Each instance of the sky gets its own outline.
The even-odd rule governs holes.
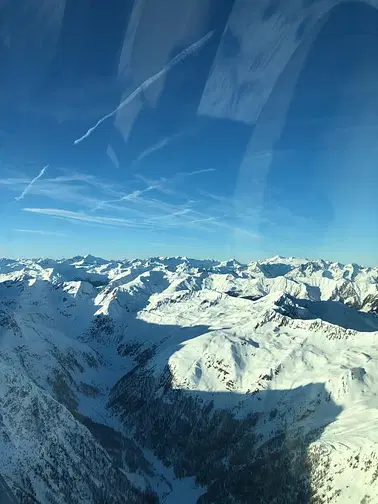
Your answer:
[[[3,14],[0,57],[5,76],[0,92],[0,207],[2,234],[0,257],[67,257],[89,253],[107,258],[123,258],[180,255],[201,258],[235,258],[244,262],[277,255],[328,259],[372,265],[378,263],[378,237],[377,160],[378,106],[376,45],[378,41],[378,12],[366,5],[350,3],[333,8],[307,36],[308,51],[299,39],[265,100],[257,121],[251,120],[259,99],[258,76],[273,75],[270,38],[270,17],[289,15],[272,10],[261,14],[267,41],[256,58],[247,24],[236,1],[188,0],[179,11],[175,2],[153,3],[115,1],[111,11],[104,2],[67,0],[54,9],[42,3],[34,9],[9,3]],[[298,38],[313,11],[305,11],[283,43],[289,45],[291,32]],[[218,97],[221,88],[229,98],[223,102]],[[14,38],[25,29],[25,37]]]

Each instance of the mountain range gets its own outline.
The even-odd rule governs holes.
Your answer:
[[[378,503],[378,268],[320,260],[276,257],[243,265],[237,261],[198,260],[179,257],[109,261],[89,255],[63,259],[0,259],[0,504],[46,504],[201,503]]]

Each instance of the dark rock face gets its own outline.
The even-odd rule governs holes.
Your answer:
[[[0,376],[4,387],[4,396],[0,398],[0,406],[3,413],[0,417],[0,432],[2,445],[9,454],[9,460],[18,459],[18,471],[9,473],[6,469],[0,480],[0,504],[17,502],[24,504],[69,502],[75,504],[84,502],[122,504],[126,502],[148,504],[150,498],[135,488],[102,446],[98,443],[89,430],[81,425],[64,406],[55,401],[51,396],[29,381],[10,371]],[[12,502],[12,491],[17,499]],[[4,482],[5,476],[9,481]]]
[[[365,299],[363,303],[362,308],[367,310],[372,313],[378,315],[378,296],[376,295],[370,295],[365,298]]]

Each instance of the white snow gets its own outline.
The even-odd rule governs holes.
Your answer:
[[[59,375],[68,383],[78,411],[98,422],[119,427],[106,408],[108,390],[135,365],[133,354],[123,356],[117,346],[132,344],[142,350],[154,345],[155,353],[146,365],[157,377],[168,363],[175,387],[191,393],[205,393],[214,400],[215,407],[231,409],[238,418],[252,412],[277,412],[275,418],[256,425],[264,441],[285,425],[288,430],[302,428],[305,433],[319,428],[323,431],[310,449],[320,451],[319,460],[330,460],[334,488],[346,488],[340,495],[330,493],[318,482],[319,492],[338,502],[358,502],[367,495],[377,502],[378,482],[374,475],[378,462],[368,464],[378,447],[378,315],[369,311],[378,299],[378,269],[323,261],[277,257],[244,265],[234,261],[193,260],[181,257],[125,261],[108,261],[88,255],[57,261],[46,259],[0,259],[0,367],[6,375],[9,368],[60,401],[53,380]],[[196,488],[192,479],[178,480],[164,473],[173,490],[166,492],[163,502],[194,502],[204,489]],[[9,473],[9,454],[0,455],[0,473]],[[358,456],[358,467],[369,466],[362,474],[348,459]],[[167,471],[154,459],[155,472]],[[24,453],[32,446],[24,445],[19,448]]]

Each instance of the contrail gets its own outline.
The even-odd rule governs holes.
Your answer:
[[[176,65],[201,48],[213,35],[214,31],[209,31],[205,36],[182,51],[168,62],[168,64],[161,70],[146,80],[140,85],[112,111],[103,117],[81,137],[73,141],[75,146],[91,135],[94,130],[106,120],[114,115],[125,106],[129,104],[132,100],[156,81],[171,70]]]
[[[50,165],[45,165],[47,166],[43,167],[39,174],[33,179],[31,181],[28,185],[23,191],[20,196],[14,198],[18,201],[21,200],[25,197],[25,195],[28,193],[35,182],[42,177],[49,166]]]
[[[190,132],[189,128],[182,131],[167,137],[165,137],[156,143],[152,145],[147,148],[134,159],[131,163],[129,168],[130,170],[134,168],[145,158],[149,156],[155,152],[163,148],[175,140],[181,137],[188,135]]]
[[[168,144],[169,144],[174,137],[174,135],[170,137],[165,137],[161,140],[158,142],[147,148],[140,154],[138,156],[132,164],[133,165],[134,165],[138,163],[153,153],[163,148]]]

